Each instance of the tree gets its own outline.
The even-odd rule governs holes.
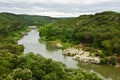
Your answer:
[[[54,73],[50,73],[44,76],[43,77],[41,80],[60,80],[56,74]]]
[[[112,53],[112,48],[111,41],[109,40],[104,40],[106,41],[102,41],[102,46],[104,47],[105,51],[105,52],[107,55],[111,55]]]
[[[28,80],[32,79],[32,73],[30,69],[26,69],[16,68],[16,69],[12,71],[14,72],[12,72],[8,75],[7,80]]]

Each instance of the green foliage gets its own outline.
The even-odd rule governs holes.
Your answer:
[[[86,73],[79,69],[66,69],[66,72],[64,76],[63,80],[102,80],[99,78],[94,74],[91,75],[90,73]]]
[[[41,79],[44,80],[58,80],[57,75],[54,73],[50,73],[46,75]]]
[[[6,78],[11,71],[16,68],[17,61],[18,57],[18,55],[21,55],[22,54],[24,49],[23,45],[17,45],[17,40],[21,38],[23,35],[22,36],[20,32],[26,32],[26,27],[22,26],[22,23],[18,16],[14,14],[6,13],[0,13],[0,76],[1,78]],[[3,80],[5,79],[1,79]]]
[[[32,73],[32,78],[36,79],[37,80],[80,80],[78,79],[83,80],[88,80],[86,79],[93,80],[102,80],[99,78],[94,74],[86,73],[79,69],[69,69],[65,67],[62,63],[54,61],[51,59],[47,59],[43,57],[38,54],[36,55],[33,53],[28,53],[30,54],[25,54],[20,56],[18,59],[17,68],[27,69],[31,69],[30,70]]]
[[[57,18],[47,17],[49,16],[44,16],[30,15],[26,15],[24,14],[18,15],[10,13],[0,13],[0,22],[1,20],[0,25],[1,27],[3,25],[4,26],[8,24],[10,25],[8,26],[15,27],[16,27],[15,30],[16,28],[17,30],[17,26],[23,25],[21,26],[25,25],[23,26],[27,25],[31,26],[32,25],[43,25],[47,23],[49,23],[55,20],[57,20]],[[10,29],[9,27],[7,28]]]
[[[76,44],[82,43],[86,45],[85,46],[96,48],[100,49],[104,51],[105,55],[109,55],[118,54],[120,53],[120,26],[119,28],[120,22],[120,13],[118,13],[110,11],[106,11],[101,13],[97,13],[94,15],[83,15],[76,18],[61,19],[57,21],[50,24],[48,24],[39,28],[40,36],[45,38],[46,40],[47,41],[59,39],[63,42],[66,43],[66,42]]]
[[[24,35],[20,34],[27,31],[25,25],[42,25],[50,22],[51,18],[49,17],[32,16],[26,15],[18,15],[7,13],[0,13],[0,80],[68,80],[66,79],[71,80],[69,79],[76,80],[102,80],[95,75],[90,73],[86,73],[81,70],[77,69],[69,69],[65,67],[65,65],[59,62],[54,61],[51,59],[47,59],[38,54],[37,55],[33,53],[23,54],[22,53],[24,48],[22,45],[18,45],[17,42],[17,40],[21,38]],[[42,35],[46,35],[45,37],[47,38],[48,36],[48,40],[54,40],[57,38],[62,39],[62,41],[67,42],[71,42],[73,34],[72,34],[74,30],[72,28],[68,29],[67,24],[72,25],[70,26],[74,25],[70,23],[66,19],[62,21],[66,23],[65,24],[57,23],[59,27],[62,26],[64,26],[61,28],[54,28],[53,24],[49,24],[47,28],[45,26],[45,28],[40,27],[40,31],[45,31],[45,32],[40,34]],[[75,19],[69,19],[69,21],[75,20],[74,22],[75,24],[77,20]],[[113,47],[118,47],[118,44],[117,44]],[[60,34],[65,35],[63,38]],[[47,31],[50,33],[46,33],[46,30],[47,29]],[[54,36],[57,34],[59,36]],[[67,27],[64,27],[65,25]],[[55,34],[53,32],[54,30]],[[50,35],[51,37],[51,38],[49,37]],[[38,22],[40,21],[41,23]],[[71,34],[66,34],[69,33]],[[45,19],[47,20],[44,20]],[[44,21],[41,21],[42,20]]]
[[[49,16],[44,16],[30,15],[26,15],[22,14],[24,15],[18,15],[19,17],[23,22],[23,24],[27,25],[31,25],[29,26],[33,25],[40,26],[41,24],[41,26],[45,24],[49,23],[55,20],[57,20],[57,18],[47,17]]]
[[[111,41],[110,40],[106,40],[102,42],[102,46],[106,48],[111,48],[112,46],[111,45]]]
[[[10,73],[6,79],[7,80],[31,80],[32,78],[32,72],[28,69],[15,68],[17,69],[13,70],[14,71]]]
[[[33,73],[33,75],[36,79],[40,80],[38,79],[42,79],[43,76],[48,74],[51,73],[55,73],[58,77],[58,78],[62,77],[62,75],[64,72],[63,66],[59,63],[54,61],[51,59],[46,59],[39,55],[35,55],[32,53],[30,54],[29,54],[25,56],[24,55],[19,57],[18,60],[18,67],[21,68],[26,68],[30,69]]]
[[[17,54],[18,55],[22,53],[24,49],[23,45],[15,45],[9,44],[7,45],[6,43],[5,45],[0,47],[0,49],[5,50],[3,51],[7,51],[13,54]]]
[[[17,55],[16,54],[12,54],[8,52],[4,51],[1,50],[0,53],[0,73],[1,77],[4,76],[2,77],[7,76],[6,74],[10,73],[12,69],[14,69],[16,67],[17,59]]]
[[[116,60],[115,57],[105,57],[101,59],[100,63],[102,64],[106,64],[115,65],[116,64]]]

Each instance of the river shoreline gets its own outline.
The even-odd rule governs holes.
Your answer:
[[[62,62],[68,66],[68,67],[75,68],[79,68],[87,72],[91,72],[95,73],[99,76],[100,76],[105,80],[118,80],[120,79],[119,74],[120,74],[120,70],[119,69],[115,69],[113,66],[103,65],[99,65],[87,63],[79,63],[79,61],[76,61],[72,59],[72,58],[68,56],[62,55],[62,49],[58,49],[52,48],[54,47],[43,42],[40,42],[39,39],[40,39],[38,30],[34,29],[32,31],[28,32],[29,33],[22,38],[22,39],[18,41],[18,43],[24,45],[25,49],[24,48],[24,53],[27,53],[32,52],[37,53],[43,56],[44,57],[48,58],[52,58],[53,60]],[[105,73],[107,72],[108,74]]]
[[[95,64],[106,65],[113,65],[114,67],[119,69],[120,67],[119,65],[120,63],[117,63],[120,61],[117,60],[117,56],[112,55],[114,56],[105,56],[102,50],[94,49],[88,49],[87,51],[87,48],[81,44],[77,45],[73,45],[75,44],[61,42],[60,40],[56,40],[54,41],[47,41],[47,44],[51,44],[52,45],[59,49],[62,49],[62,54],[66,56],[72,56],[73,59],[79,61],[91,63]]]
[[[81,49],[77,49],[73,47],[74,48],[68,48],[64,50],[63,51],[62,53],[63,55],[72,56],[73,59],[78,61],[91,63],[98,64],[100,64],[100,58],[95,56],[90,56],[90,52],[85,51]]]

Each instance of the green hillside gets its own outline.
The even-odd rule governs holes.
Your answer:
[[[115,59],[114,56],[117,55],[119,56],[120,54],[120,13],[109,11],[105,11],[107,12],[97,13],[93,15],[82,15],[78,17],[74,18],[63,19],[49,24],[43,27],[41,27],[39,28],[40,34],[40,36],[44,37],[46,40],[47,41],[54,41],[58,40],[65,43],[71,43],[75,45],[83,44],[82,45],[84,46],[85,50],[90,50],[88,51],[95,52],[97,48],[97,50],[101,50],[103,51],[99,54],[100,53],[95,53],[96,56],[101,56],[99,57],[104,58],[102,62],[106,64],[108,60],[110,63],[112,63],[112,61],[109,61],[109,57],[112,56],[112,59],[114,63]],[[110,56],[108,57],[106,58],[106,56]]]
[[[23,15],[25,14],[21,15],[23,14],[19,15],[10,13],[0,13],[0,34],[3,35],[1,34],[5,35],[8,31],[13,31],[19,29],[20,27],[29,26],[36,25],[36,26],[40,25],[38,26],[43,25],[45,25],[43,24],[49,23],[57,19],[45,16],[30,15]]]
[[[45,16],[31,15],[26,15],[22,14],[24,15],[18,15],[24,23],[24,24],[29,25],[34,25],[38,26],[43,25],[47,23],[49,23],[55,20],[56,20],[56,18],[48,17],[49,16]]]
[[[8,13],[0,13],[0,80],[79,80],[77,79],[82,80],[102,80],[95,75],[96,74],[90,73],[86,73],[79,69],[74,69],[68,68],[63,64],[59,62],[54,61],[51,59],[47,59],[43,57],[40,55],[31,53],[25,54],[23,54],[24,48],[22,45],[18,45],[17,41],[24,35],[20,33],[25,33],[28,31],[30,31],[26,28],[30,25],[43,25],[49,23],[53,20],[53,18],[47,17],[35,16],[23,15],[19,15]]]
[[[0,16],[0,34],[3,35],[7,35],[8,32],[11,31],[19,29],[21,25],[21,21],[20,20],[17,16],[18,15],[12,14],[5,13],[7,14],[1,13]]]

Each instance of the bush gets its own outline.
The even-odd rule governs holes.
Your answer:
[[[8,75],[7,80],[31,80],[32,78],[32,73],[30,69],[24,69],[18,68],[14,70],[13,71],[13,72]]]
[[[116,58],[112,56],[113,57],[105,57],[101,59],[100,63],[103,64],[115,65],[116,63]]]

